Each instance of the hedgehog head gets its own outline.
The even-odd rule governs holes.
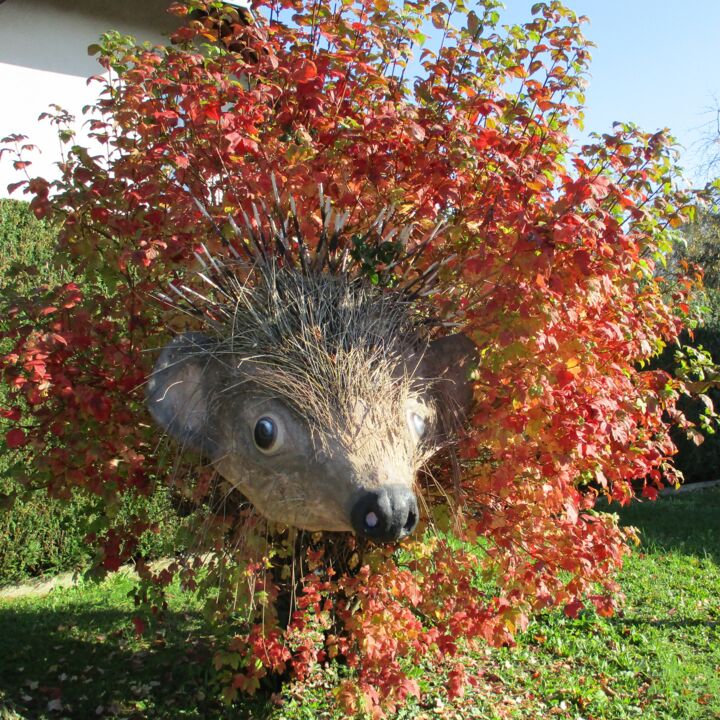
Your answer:
[[[476,357],[476,346],[462,334],[429,341],[422,336],[422,321],[400,294],[374,287],[362,280],[274,267],[257,272],[252,282],[237,283],[227,323],[210,333],[192,332],[177,336],[162,351],[148,383],[147,403],[156,422],[183,445],[207,456],[222,476],[252,502],[258,512],[271,521],[312,531],[352,531],[379,542],[399,540],[413,531],[419,519],[416,485],[417,471],[448,441],[455,419],[462,418],[473,398],[469,374]]]

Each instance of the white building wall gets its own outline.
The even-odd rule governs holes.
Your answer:
[[[87,85],[86,78],[102,71],[95,59],[87,55],[87,46],[96,42],[103,32],[114,30],[156,43],[166,42],[162,35],[175,27],[176,20],[164,11],[171,0],[0,0],[0,138],[16,133],[27,135],[30,143],[38,146],[41,152],[32,155],[33,164],[28,170],[31,176],[39,175],[51,179],[57,176],[56,164],[60,158],[60,148],[55,129],[48,122],[38,122],[38,117],[54,103],[60,105],[76,117],[75,128],[79,139],[83,138],[81,108],[95,100],[98,84]],[[6,154],[0,161],[0,197],[8,197],[7,185],[21,179],[22,175],[13,169],[11,160]]]

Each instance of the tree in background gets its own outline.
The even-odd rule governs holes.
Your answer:
[[[664,481],[673,482],[671,425],[689,426],[676,406],[685,384],[644,364],[678,336],[694,314],[688,299],[698,280],[690,270],[670,287],[661,265],[672,247],[672,233],[687,217],[689,199],[674,189],[673,151],[666,137],[621,125],[574,153],[567,131],[582,118],[583,88],[589,53],[577,16],[558,2],[536,3],[530,23],[501,30],[496,0],[472,10],[459,2],[392,5],[384,0],[261,0],[253,4],[255,22],[247,23],[219,4],[191,0],[172,9],[188,20],[167,48],[141,48],[113,33],[96,48],[107,74],[98,78],[100,97],[87,116],[102,152],[81,147],[65,134],[67,151],[57,183],[30,176],[21,186],[38,216],[51,215],[63,223],[56,253],[79,279],[30,297],[6,289],[9,323],[3,373],[12,398],[3,411],[6,447],[31,453],[32,461],[16,468],[18,481],[63,499],[79,488],[102,499],[104,518],[96,522],[97,567],[108,572],[137,554],[137,537],[153,525],[142,515],[117,520],[120,498],[127,492],[149,494],[157,484],[171,482],[182,499],[198,506],[183,531],[194,537],[194,552],[157,574],[140,558],[140,598],[155,615],[164,609],[163,588],[176,572],[186,587],[201,592],[222,640],[215,662],[229,700],[239,691],[254,692],[269,674],[305,676],[317,662],[340,656],[353,672],[339,696],[349,711],[363,703],[390,708],[419,685],[403,673],[398,659],[456,655],[460,639],[506,644],[534,611],[560,605],[573,616],[588,602],[611,614],[628,534],[594,507],[598,494],[627,503],[637,483],[653,499]],[[369,281],[389,284],[438,270],[438,283],[428,300],[442,320],[464,330],[481,348],[474,413],[460,448],[462,472],[457,480],[449,459],[433,470],[438,491],[426,490],[428,532],[394,549],[354,552],[352,539],[328,535],[299,548],[293,535],[239,512],[213,512],[214,478],[207,468],[175,456],[159,439],[144,409],[143,386],[157,349],[176,331],[193,326],[153,297],[170,285],[192,284],[197,253],[245,252],[247,234],[272,231],[258,209],[265,205],[296,223],[288,252],[319,243],[334,214],[347,215],[338,243],[361,260]],[[275,602],[288,575],[295,577],[296,608],[286,623]],[[5,147],[18,168],[31,169],[19,135]],[[449,692],[460,693],[466,678],[458,665]],[[431,23],[442,39],[431,48],[424,33]],[[375,231],[391,207],[393,220]],[[411,267],[402,258],[417,248]]]
[[[683,229],[683,233],[685,242],[679,247],[679,257],[703,269],[703,287],[712,294],[720,290],[720,212],[716,204],[715,208],[711,206],[698,212],[693,222]]]
[[[720,440],[716,434],[716,428],[710,417],[720,400],[720,380],[717,367],[720,360],[720,216],[718,212],[717,183],[710,183],[704,194],[704,201],[693,220],[682,228],[670,262],[671,274],[676,273],[678,277],[685,277],[688,266],[701,268],[703,273],[703,287],[694,294],[693,302],[701,312],[698,323],[681,334],[679,346],[668,347],[655,364],[688,381],[693,394],[682,399],[681,406],[684,414],[701,428],[705,437],[701,443],[701,436],[693,434],[689,437],[677,430],[673,432],[673,439],[678,448],[675,465],[682,472],[686,482],[717,480],[717,468],[720,461]]]
[[[713,107],[708,108],[708,112],[713,118],[705,124],[706,132],[700,142],[701,150],[705,157],[701,166],[710,177],[720,168],[720,104],[715,97]]]

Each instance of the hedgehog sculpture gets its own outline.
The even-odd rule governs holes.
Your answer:
[[[415,274],[410,282],[390,287],[375,286],[363,276],[348,249],[342,218],[331,225],[332,209],[323,204],[323,232],[311,254],[301,237],[294,213],[266,212],[270,228],[266,234],[246,219],[245,233],[232,223],[242,242],[230,247],[235,260],[221,263],[207,252],[200,276],[212,290],[211,298],[187,287],[173,287],[184,299],[175,305],[204,319],[205,329],[176,336],[162,351],[148,383],[147,402],[154,420],[181,444],[205,455],[225,480],[238,490],[270,521],[311,531],[350,531],[376,542],[394,542],[413,532],[419,519],[416,473],[450,438],[472,400],[471,368],[476,358],[476,346],[461,333],[429,340],[427,311],[420,312],[415,301],[419,288],[429,288],[434,273]],[[422,248],[418,245],[394,265],[408,267]],[[386,238],[382,217],[371,230]]]

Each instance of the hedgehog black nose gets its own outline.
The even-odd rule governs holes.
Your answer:
[[[412,490],[406,486],[398,485],[389,485],[379,490],[363,494],[356,502],[351,511],[351,520],[356,533],[378,542],[390,542],[399,540],[409,535],[416,528],[419,516],[416,498]]]

